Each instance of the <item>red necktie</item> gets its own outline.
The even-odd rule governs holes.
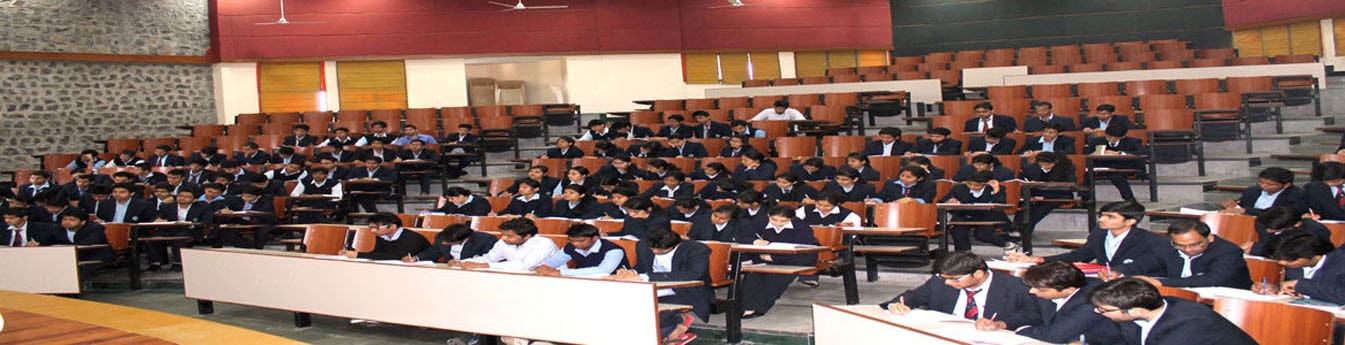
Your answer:
[[[902,193],[902,197],[907,197],[909,193],[910,189],[909,187],[903,186]]]
[[[13,229],[13,234],[10,246],[13,247],[22,247],[24,242],[22,233],[18,229]]]
[[[1345,192],[1342,192],[1342,188],[1345,188],[1345,187],[1337,187],[1336,190],[1335,196],[1337,203],[1339,207],[1345,207]]]
[[[979,316],[980,313],[975,301],[974,297],[979,290],[965,290],[967,298],[966,302],[966,306],[964,314],[964,318],[971,320],[976,320]]]

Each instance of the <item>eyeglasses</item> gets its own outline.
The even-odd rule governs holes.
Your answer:
[[[1094,312],[1098,314],[1105,314],[1113,312],[1115,312],[1123,310],[1122,308],[1102,309],[1104,308],[1098,307],[1094,307]]]
[[[1173,242],[1172,247],[1176,249],[1197,249],[1205,247],[1211,243],[1208,241],[1201,241],[1203,242],[1192,244],[1180,244]]]
[[[965,280],[969,277],[973,275],[969,273],[970,274],[959,275],[961,276],[950,277],[942,275],[938,276],[946,281],[957,281],[959,282]]]

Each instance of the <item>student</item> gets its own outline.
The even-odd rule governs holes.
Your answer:
[[[1017,143],[1014,139],[1006,137],[1008,133],[1004,128],[993,128],[986,131],[984,135],[980,136],[974,136],[969,139],[967,149],[963,156],[972,157],[983,155],[1012,155]]]
[[[145,184],[151,186],[166,182],[166,177],[153,171],[152,167],[147,163],[142,163],[135,165],[127,171],[135,175],[136,182]]]
[[[161,236],[188,236],[195,239],[202,239],[202,230],[211,227],[214,210],[206,203],[198,200],[199,196],[195,190],[185,189],[175,195],[175,203],[159,208],[157,222],[190,222],[195,224],[188,227],[159,228],[156,235]],[[172,241],[153,241],[148,243],[148,250],[146,254],[149,262],[148,271],[157,271],[164,263],[171,263],[167,260],[168,248],[171,246],[173,260],[171,262],[173,271],[181,271],[181,248],[188,245],[186,240],[176,240]],[[259,228],[258,232],[264,231]]]
[[[283,182],[298,180],[307,174],[301,163],[292,161],[292,162],[283,165],[281,168],[267,171],[263,174],[268,180],[273,180]]]
[[[627,153],[633,157],[642,158],[654,158],[658,157],[663,153],[664,149],[660,141],[647,141],[645,142],[631,145],[627,151]]]
[[[1006,214],[999,210],[987,210],[983,211],[951,211],[954,221],[979,222],[1002,222],[997,225],[955,225],[951,229],[955,251],[971,251],[971,236],[973,229],[977,240],[1011,251],[1019,247],[1017,243],[1009,242],[1004,235],[996,233],[996,229],[1009,226],[1009,221]],[[961,204],[989,203],[1002,204],[1006,202],[1004,193],[998,181],[994,180],[989,172],[977,172],[961,184],[954,185],[949,193],[940,201],[944,203]]]
[[[666,138],[670,139],[675,137],[680,138],[690,137],[692,133],[689,126],[684,126],[685,117],[681,115],[675,114],[666,117],[665,121],[666,125],[662,126],[656,134],[655,137],[660,138]]]
[[[3,217],[8,227],[5,231],[0,231],[0,246],[19,247],[33,247],[42,245],[42,240],[61,233],[61,228],[55,224],[30,221],[30,212],[28,208],[11,207],[5,210]]]
[[[929,180],[932,181],[946,179],[948,176],[945,170],[933,165],[932,161],[927,157],[918,155],[913,157],[906,157],[908,162],[907,165],[914,165],[924,169],[928,174]]]
[[[360,147],[372,145],[375,140],[380,141],[385,144],[390,143],[396,138],[391,134],[387,132],[388,124],[383,121],[376,121],[369,123],[369,133],[360,138],[355,145]]]
[[[192,159],[188,166],[187,173],[185,176],[185,182],[200,185],[213,182],[216,172],[211,170],[206,170],[207,166],[211,165],[207,160],[197,158],[199,159]]]
[[[1096,280],[1090,281],[1085,279],[1085,274],[1071,264],[1063,262],[1050,262],[1028,268],[1020,280],[1029,288],[1028,292],[1037,297],[1038,320],[1028,325],[1017,328],[1016,334],[1051,343],[1067,343],[1085,338],[1091,344],[1112,344],[1121,343],[1119,327],[1094,311],[1094,307],[1087,299],[1088,292],[1101,282]],[[978,330],[996,330],[1009,329],[1006,322],[980,318],[976,324]]]
[[[108,184],[94,184],[89,187],[88,196],[86,199],[80,201],[78,205],[79,208],[94,217],[93,221],[98,222],[102,222],[97,216],[101,210],[102,201],[110,199],[112,191],[112,185]],[[12,201],[19,199],[10,200],[13,208]]]
[[[172,149],[171,145],[157,145],[154,149],[152,154],[147,161],[153,167],[175,167],[187,165],[184,158],[178,155],[171,153]]]
[[[832,192],[822,192],[817,197],[812,205],[807,205],[800,207],[796,210],[794,215],[796,219],[801,220],[806,224],[810,226],[858,226],[862,225],[862,220],[859,215],[840,205],[846,201],[840,193]]]
[[[365,148],[361,149],[357,154],[359,161],[366,161],[372,158],[377,158],[383,161],[392,161],[396,159],[396,152],[391,150],[387,150],[385,146],[388,143],[382,139],[371,139],[369,145]]]
[[[613,176],[620,180],[631,181],[641,179],[647,174],[632,164],[630,156],[623,153],[616,156],[611,162],[599,169],[595,176]]]
[[[707,151],[703,144],[696,142],[691,142],[681,136],[688,133],[684,133],[668,138],[668,147],[664,148],[660,156],[667,158],[680,157],[695,158],[703,158],[708,157]]]
[[[300,123],[292,125],[292,134],[285,136],[282,140],[282,146],[299,147],[307,147],[316,145],[317,141],[317,137],[309,135],[311,127],[306,124]]]
[[[584,157],[584,152],[578,148],[574,147],[575,139],[568,136],[564,136],[557,138],[555,148],[548,149],[544,155],[540,158],[560,158],[571,159]]]
[[[994,106],[989,102],[983,102],[975,105],[973,110],[975,117],[967,120],[964,124],[963,132],[968,133],[977,133],[984,132],[992,128],[1002,128],[1006,130],[1006,133],[1016,131],[1018,127],[1015,119],[1009,116],[994,114],[993,112]]]
[[[702,165],[702,168],[690,174],[689,177],[692,180],[715,180],[728,178],[730,172],[724,164],[720,162],[712,162]]]
[[[406,262],[415,262],[419,261],[436,262],[442,259],[446,261],[455,260],[461,260],[485,254],[493,247],[497,240],[495,236],[483,232],[473,231],[468,224],[451,224],[435,235],[435,243],[412,257],[403,257],[402,260]]]
[[[82,151],[78,157],[65,166],[70,169],[82,168],[92,171],[96,171],[104,167],[107,163],[107,162],[98,157],[99,152],[95,150],[87,149]]]
[[[710,287],[709,264],[711,250],[705,245],[695,241],[684,241],[675,233],[665,228],[650,232],[648,240],[638,242],[636,246],[637,262],[634,270],[621,270],[605,279],[654,282],[663,281],[703,281],[703,285],[681,288],[657,290],[659,303],[690,305],[693,313],[708,322],[714,295]],[[670,343],[681,345],[689,343],[697,337],[693,334],[687,332],[692,321],[689,315],[673,312],[660,313],[660,335]]]
[[[424,173],[413,174],[407,173],[402,177],[407,180],[418,180],[421,193],[423,195],[429,194],[432,180],[438,177],[438,172],[441,168],[439,154],[432,150],[425,149],[426,142],[419,140],[411,140],[405,149],[401,150],[395,160],[403,170],[424,171]]]
[[[766,132],[760,129],[752,128],[748,121],[740,120],[734,120],[730,122],[732,134],[730,138],[734,137],[753,138],[766,138]]]
[[[711,211],[708,205],[701,200],[691,197],[677,198],[667,210],[667,215],[671,221],[676,221],[694,223],[704,222],[708,221]]]
[[[627,183],[613,188],[609,201],[599,204],[603,214],[602,219],[625,219],[629,217],[626,209],[622,205],[631,198],[638,197],[640,193],[634,183]]]
[[[1269,207],[1280,206],[1285,206],[1293,208],[1301,213],[1306,212],[1308,208],[1305,191],[1293,185],[1294,174],[1290,170],[1278,167],[1271,167],[1262,170],[1258,175],[1258,184],[1248,187],[1236,201],[1230,200],[1223,204],[1227,207],[1221,212],[1236,214],[1244,214],[1254,216],[1258,215]]]
[[[448,134],[441,143],[441,147],[448,149],[442,157],[447,162],[453,162],[445,173],[448,178],[458,178],[468,174],[465,168],[476,160],[477,146],[480,141],[480,137],[471,133],[473,127],[471,124],[463,123],[457,126],[456,132]]]
[[[912,148],[912,144],[901,140],[902,132],[900,128],[894,127],[887,127],[880,130],[877,141],[871,140],[867,141],[864,152],[865,155],[872,156],[902,156]]]
[[[51,182],[51,175],[48,171],[37,170],[29,173],[28,179],[29,183],[25,184],[19,186],[16,196],[36,197],[38,195],[49,190],[54,190],[54,186]]]
[[[654,197],[671,199],[690,198],[695,196],[694,184],[685,181],[685,176],[679,171],[673,171],[664,175],[661,182],[654,183],[642,196],[648,198]]]
[[[621,205],[626,211],[626,217],[619,232],[609,234],[609,236],[632,236],[641,240],[645,239],[650,231],[661,229],[671,229],[671,222],[666,213],[661,210],[649,199],[636,197],[629,199]]]
[[[1083,153],[1089,155],[1097,154],[1110,155],[1148,155],[1150,151],[1139,138],[1127,137],[1128,129],[1120,126],[1110,126],[1102,137],[1090,137]],[[1123,200],[1134,200],[1134,195],[1129,182],[1129,176],[1134,175],[1145,176],[1146,164],[1141,160],[1099,160],[1094,164],[1099,167],[1117,169],[1133,170],[1139,172],[1108,172],[1098,173],[1108,178],[1117,189]],[[1106,148],[1103,152],[1096,152],[1099,146]]]
[[[487,253],[463,260],[450,260],[448,265],[471,269],[486,268],[515,271],[531,271],[545,263],[547,259],[553,256],[558,250],[553,241],[537,234],[537,227],[532,220],[525,218],[517,218],[506,221],[499,226],[500,238]]]
[[[154,187],[153,195],[145,199],[145,200],[154,204],[156,210],[175,204],[175,196],[172,192],[172,187],[165,183],[159,184]]]
[[[65,197],[72,203],[82,203],[90,197],[90,189],[95,183],[94,181],[96,177],[92,174],[81,172],[79,173],[72,173],[74,177],[72,182],[60,186],[60,194]]]
[[[225,204],[226,208],[219,211],[223,213],[244,212],[260,212],[265,214],[254,217],[239,217],[236,221],[244,224],[261,226],[254,229],[253,239],[250,243],[242,239],[238,231],[224,231],[219,234],[222,242],[241,248],[263,249],[270,239],[273,226],[277,223],[272,198],[264,197],[261,189],[254,186],[242,188],[239,199],[226,199]]]
[[[797,164],[791,166],[789,170],[799,176],[804,181],[827,181],[836,178],[836,169],[830,166],[826,165],[824,160],[819,157],[810,157]]]
[[[129,171],[118,171],[112,175],[112,185],[123,184],[129,185],[131,189],[133,197],[138,198],[145,195],[145,188],[147,185],[137,180],[135,174],[128,170]],[[20,197],[28,197],[25,195],[17,195]]]
[[[338,127],[332,130],[332,135],[316,145],[319,146],[330,146],[334,148],[339,148],[343,149],[347,146],[355,146],[359,139],[359,138],[349,136],[350,130],[345,127]]]
[[[1296,233],[1285,236],[1276,248],[1274,259],[1285,268],[1285,277],[1280,287],[1280,293],[1338,304],[1345,303],[1345,247],[1336,249],[1330,241],[1305,233]],[[1253,290],[1262,291],[1266,287],[1253,284]]]
[[[1156,286],[1187,287],[1224,287],[1248,290],[1252,284],[1249,271],[1243,256],[1243,251],[1236,245],[1213,234],[1207,224],[1194,220],[1184,219],[1173,223],[1167,231],[1173,249],[1161,254],[1158,259],[1165,265],[1166,273],[1160,278],[1139,277]]]
[[[343,195],[343,185],[335,179],[329,178],[329,171],[322,167],[314,167],[309,170],[307,177],[300,179],[295,188],[290,192],[289,196],[294,197],[317,195],[326,196],[328,199],[299,200],[296,205],[302,207],[325,210],[334,210]],[[321,222],[323,218],[322,212],[296,212],[300,223],[308,224]]]
[[[846,156],[846,166],[857,171],[860,175],[859,183],[865,183],[871,181],[881,181],[881,173],[870,166],[870,162],[868,156],[860,152],[852,152]]]
[[[128,167],[140,164],[145,162],[143,159],[137,156],[137,152],[133,149],[125,149],[120,152],[118,156],[108,163],[105,167]],[[252,148],[255,150],[255,143]],[[244,148],[248,147],[245,143]]]
[[[1000,165],[998,158],[988,155],[978,155],[970,158],[970,164],[961,166],[952,180],[960,182],[967,180],[973,174],[981,172],[987,172],[991,174],[993,180],[1004,182],[1014,179],[1014,175],[1013,171]]]
[[[401,219],[394,214],[385,212],[378,212],[368,218],[368,227],[376,236],[373,250],[361,253],[353,249],[343,249],[337,254],[352,258],[358,258],[376,260],[402,260],[422,252],[431,246],[429,241],[423,236],[413,231],[403,228]]]
[[[934,202],[937,194],[937,187],[935,182],[929,180],[928,171],[916,165],[909,165],[901,170],[898,177],[885,183],[881,192],[877,197],[870,200],[871,203],[892,202],[908,199],[923,204]]]
[[[596,199],[588,194],[588,190],[579,185],[566,185],[560,199],[556,200],[550,216],[574,219],[597,219],[603,217],[603,211],[602,207]]]
[[[737,157],[741,157],[749,151],[756,151],[756,149],[751,146],[748,137],[744,136],[730,136],[727,140],[727,145],[723,148],[721,150],[719,157],[726,158]],[[764,134],[760,137],[764,138]]]
[[[462,187],[450,187],[445,192],[446,203],[439,208],[434,210],[433,212],[448,214],[454,214],[470,216],[485,216],[492,212],[491,206],[488,201],[484,198],[476,196],[466,189]]]
[[[1072,162],[1061,155],[1048,151],[1043,151],[1036,155],[1035,162],[1022,170],[1019,174],[1018,179],[1030,182],[1065,182],[1077,184],[1077,177]],[[1034,189],[1029,197],[1028,202],[1032,202],[1030,212],[1025,215],[1029,217],[1024,229],[1029,232],[1035,230],[1035,226],[1055,209],[1061,206],[1062,202],[1039,201],[1045,199],[1051,199],[1062,200],[1074,198],[1074,192],[1067,190],[1052,190]],[[1020,212],[1015,217],[1023,217],[1024,213]]]
[[[634,125],[629,122],[624,120],[616,121],[611,124],[611,129],[616,132],[616,139],[627,139],[631,140],[636,139],[644,139],[654,136],[654,132],[648,127],[638,125]]]
[[[172,191],[174,194],[183,189],[192,189],[197,190],[199,195],[200,186],[194,183],[186,182],[187,170],[178,168],[169,171],[165,174],[166,182],[172,187]]]
[[[258,144],[251,142],[243,143],[243,152],[235,152],[233,160],[237,161],[241,164],[246,165],[258,165],[270,163],[272,156],[264,150],[260,150]]]
[[[518,185],[518,194],[516,194],[505,209],[498,215],[512,216],[549,217],[551,213],[553,203],[551,198],[548,194],[542,193],[540,183],[533,180],[526,180]],[[494,211],[487,215],[495,216]]]
[[[1039,313],[1038,304],[1026,285],[1018,278],[1008,274],[991,271],[983,259],[969,252],[956,252],[950,254],[937,264],[939,271],[920,286],[905,292],[879,306],[895,314],[903,315],[915,308],[922,308],[971,320],[992,319],[1005,323],[1006,329],[1014,329],[1028,324],[1034,319],[1033,315]]]
[[[745,153],[741,156],[740,165],[737,166],[733,174],[733,178],[746,181],[754,181],[769,180],[775,177],[775,173],[777,168],[774,163],[768,161],[764,155],[754,150]]]
[[[135,186],[128,183],[119,183],[112,186],[111,197],[98,203],[96,215],[100,222],[109,223],[139,223],[152,221],[155,217],[156,209],[154,204],[135,197],[133,193]]]
[[[542,165],[535,165],[529,168],[529,169],[526,177],[517,179],[505,192],[498,196],[512,196],[519,193],[519,186],[525,181],[529,180],[538,182],[541,191],[554,191],[561,182],[561,180],[557,178],[548,175],[549,171],[549,167]]]
[[[784,99],[775,101],[772,108],[764,109],[749,120],[750,122],[761,121],[785,120],[794,121],[802,121],[808,119],[800,112],[790,107],[789,101]]]
[[[908,157],[919,155],[960,155],[962,152],[962,144],[958,139],[947,138],[952,134],[949,129],[942,127],[932,128],[925,138],[918,140],[914,148],[905,155]]]
[[[1118,324],[1122,338],[1126,344],[1254,345],[1258,344],[1240,328],[1215,312],[1208,306],[1174,297],[1162,297],[1157,288],[1142,280],[1134,278],[1122,278],[1103,283],[1089,292],[1087,296],[1096,313]]]
[[[544,192],[554,197],[558,197],[562,194],[565,187],[574,186],[586,191],[600,188],[590,175],[590,171],[586,168],[581,166],[575,166],[566,170],[564,179],[558,183],[554,190]]]
[[[1288,235],[1301,232],[1312,234],[1329,241],[1331,236],[1330,230],[1324,225],[1308,217],[1304,217],[1301,213],[1289,207],[1271,207],[1256,217],[1255,228],[1258,234],[1258,242],[1239,244],[1248,255],[1267,257],[1274,257],[1274,251],[1280,241]]]
[[[1062,254],[1040,258],[1030,256],[1019,253],[1010,253],[1008,257],[1010,261],[1039,263],[1047,261],[1090,262],[1107,266],[1110,270],[1128,275],[1162,275],[1166,272],[1157,256],[1164,255],[1160,251],[1172,247],[1169,241],[1144,229],[1136,227],[1145,213],[1144,206],[1132,200],[1104,204],[1099,210],[1098,229],[1090,231],[1084,246]]]
[[[1039,136],[1031,136],[1027,138],[1023,146],[1017,153],[1025,157],[1032,157],[1042,152],[1052,152],[1063,155],[1077,153],[1075,141],[1073,137],[1060,135],[1064,129],[1063,125],[1054,122],[1045,124]]]
[[[1033,133],[1042,131],[1045,125],[1049,123],[1058,123],[1062,125],[1065,131],[1074,131],[1076,127],[1074,118],[1054,114],[1052,104],[1048,102],[1039,101],[1033,103],[1034,114],[1037,115],[1028,118],[1024,121],[1023,132]]]
[[[705,139],[708,138],[718,138],[730,136],[732,134],[732,130],[729,124],[713,121],[710,117],[709,111],[701,110],[692,111],[692,116],[697,125],[692,127],[692,137]]]
[[[692,240],[701,241],[737,242],[737,235],[745,225],[746,221],[738,219],[734,216],[738,211],[737,207],[731,204],[726,204],[720,206],[712,211],[709,217],[709,221],[693,222],[690,230],[687,236]]]
[[[1324,219],[1331,220],[1345,220],[1345,164],[1334,162],[1324,162],[1313,166],[1313,180],[1303,186],[1305,201],[1312,212]]]
[[[36,201],[44,207],[45,213],[49,216],[39,219],[33,219],[33,221],[47,223],[56,224],[60,224],[60,214],[70,210],[75,210],[79,208],[73,206],[69,199],[64,194],[53,192],[41,193],[41,199]]]
[[[861,202],[876,197],[878,194],[873,185],[862,181],[859,172],[849,167],[839,169],[834,181],[830,181],[825,184],[821,193],[837,193],[843,197],[841,202]]]
[[[72,209],[59,214],[61,230],[41,244],[46,245],[67,245],[90,246],[108,245],[104,225],[89,221],[89,214]],[[79,261],[98,261],[110,264],[116,257],[115,251],[110,247],[105,247],[77,250],[77,257]],[[0,245],[8,244],[0,240]]]
[[[714,180],[700,189],[696,196],[703,200],[731,200],[735,198],[738,193],[749,188],[740,185],[738,181],[726,178]]]
[[[806,199],[810,199],[817,194],[817,191],[807,184],[802,182],[798,176],[790,172],[787,172],[777,175],[773,184],[768,184],[762,192],[768,198],[779,201],[796,202],[801,202]]]
[[[1094,116],[1082,119],[1081,123],[1082,131],[1086,134],[1092,136],[1099,136],[1104,134],[1106,129],[1113,126],[1123,127],[1128,130],[1136,127],[1128,117],[1124,115],[1115,115],[1116,106],[1109,104],[1100,104],[1095,109]]]
[[[787,206],[775,206],[768,211],[768,222],[760,222],[747,226],[738,236],[738,242],[743,244],[768,245],[775,242],[814,245],[818,244],[811,228],[804,221],[795,219],[795,209]],[[763,316],[769,311],[795,278],[793,275],[756,273],[743,273],[741,286],[742,319],[749,319]],[[770,264],[801,266],[816,266],[818,253],[811,253],[787,255],[781,254],[768,254],[754,255],[753,260]],[[812,287],[818,286],[817,280],[799,280]]]
[[[350,178],[354,173],[353,169],[338,165],[338,163],[344,163],[335,158],[327,156],[319,158],[317,166],[328,170],[328,177],[338,181],[342,181]]]
[[[274,182],[263,175],[253,175],[250,182],[250,185],[261,189],[262,196],[269,198],[286,195],[286,190],[282,182]]]
[[[605,121],[598,119],[588,121],[587,125],[588,131],[587,131],[575,140],[586,141],[592,140],[601,141],[606,141],[618,139],[618,137],[615,132],[611,130]]]
[[[590,153],[592,157],[601,158],[613,158],[619,154],[625,154],[625,151],[608,141],[599,141],[594,144],[594,152]]]
[[[402,135],[398,137],[389,144],[399,146],[405,146],[414,140],[420,140],[429,145],[438,144],[437,139],[430,135],[418,133],[418,129],[415,125],[407,124],[402,127]]]
[[[602,238],[599,229],[592,225],[583,223],[570,226],[566,233],[569,241],[566,245],[546,260],[545,264],[534,269],[539,275],[550,276],[600,277],[612,275],[619,269],[630,269],[625,250],[620,245]],[[575,264],[573,268],[567,266],[572,260]]]
[[[187,161],[205,161],[207,166],[217,167],[229,158],[224,155],[219,154],[219,149],[215,146],[206,146],[199,151],[192,154]]]
[[[304,155],[300,154],[292,147],[287,146],[283,146],[275,150],[276,154],[271,156],[269,164],[287,164],[296,163],[303,166],[307,159]]]

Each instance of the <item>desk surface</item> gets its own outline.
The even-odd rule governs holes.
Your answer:
[[[909,343],[930,344],[1044,344],[1042,342],[1007,331],[977,331],[971,322],[952,315],[924,310],[915,310],[905,315],[897,315],[890,313],[875,305],[836,306],[814,303],[813,308],[815,333],[818,340],[817,345],[848,344],[864,337],[868,339],[899,337]],[[861,338],[848,337],[846,333],[853,333]],[[861,334],[858,329],[865,331]]]
[[[42,317],[58,319],[65,322],[80,323],[121,332],[131,333],[149,343],[212,344],[236,344],[245,339],[248,344],[303,344],[293,340],[212,322],[170,314],[109,304],[67,298],[7,291],[0,291],[0,308],[21,311]],[[7,324],[5,334],[6,342],[10,334],[13,324]],[[4,313],[7,322],[14,322],[9,313]],[[61,328],[61,332],[70,332],[65,328]]]

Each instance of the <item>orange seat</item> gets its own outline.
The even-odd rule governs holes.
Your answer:
[[[1284,303],[1246,300],[1229,298],[1217,298],[1213,307],[1216,312],[1240,328],[1260,344],[1269,345],[1324,344],[1330,343],[1335,320],[1333,312]]]
[[[1124,85],[1127,95],[1134,96],[1157,94],[1169,94],[1170,92],[1169,86],[1167,80],[1143,80],[1141,81],[1130,81],[1125,83]]]
[[[1077,93],[1079,97],[1114,96],[1119,95],[1118,83],[1114,82],[1097,82],[1095,83],[1083,83],[1077,84]]]
[[[1218,79],[1212,78],[1205,78],[1203,79],[1186,79],[1176,80],[1174,83],[1174,90],[1176,94],[1191,95],[1205,93],[1215,93],[1220,92],[1220,84]]]
[[[988,86],[986,93],[988,98],[992,100],[1001,99],[1021,99],[1028,98],[1028,94],[1027,87],[1022,85],[1016,85],[1014,86]]]
[[[1077,64],[1069,65],[1068,69],[1070,73],[1100,72],[1105,70],[1104,64],[1100,63],[1089,63],[1087,64]]]
[[[1064,45],[1062,46],[1053,46],[1049,48],[1050,54],[1050,64],[1055,65],[1073,65],[1082,63],[1082,57],[1080,47],[1077,45]]]
[[[1139,70],[1143,69],[1143,65],[1141,61],[1122,61],[1124,62],[1119,62],[1107,64],[1107,70],[1112,71]]]
[[[1035,85],[1031,86],[1031,95],[1033,99],[1042,98],[1067,97],[1072,97],[1074,93],[1072,84],[1047,84],[1043,85]]]

